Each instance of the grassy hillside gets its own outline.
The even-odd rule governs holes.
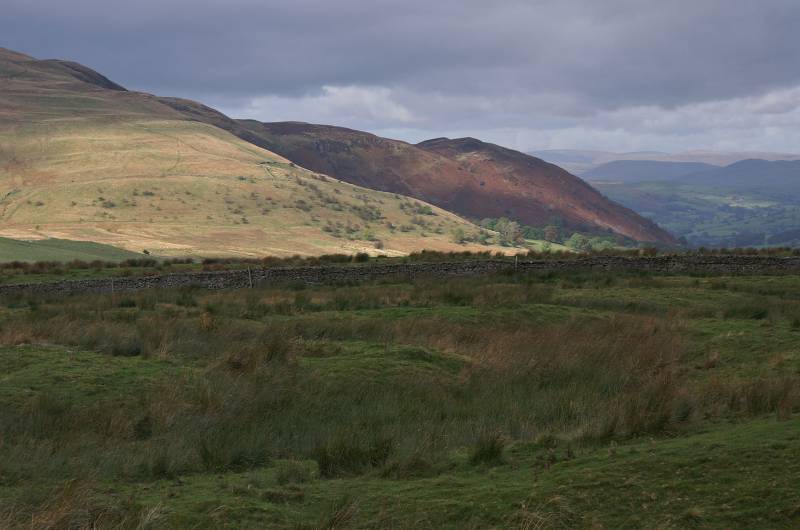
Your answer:
[[[141,252],[145,249],[160,255],[282,255],[364,251],[397,255],[421,248],[446,249],[473,248],[453,243],[453,231],[477,232],[479,228],[450,213],[401,196],[364,189],[296,167],[283,158],[237,138],[213,126],[193,121],[149,95],[126,91],[91,70],[67,62],[33,60],[0,49],[0,235],[19,239],[52,238],[93,241]]]
[[[120,296],[13,297],[0,302],[0,496],[0,526],[14,528],[410,528],[794,528],[799,521],[800,381],[800,281],[795,277],[710,278],[553,274],[546,276],[506,276],[350,286],[277,287],[225,292],[153,291]]]
[[[211,108],[193,101],[176,98],[159,98],[161,102],[189,118],[222,128],[251,143],[280,154],[300,165],[360,186],[408,195],[474,219],[509,217],[523,224],[543,228],[549,224],[557,224],[572,233],[576,230],[596,234],[614,234],[636,240],[674,244],[674,238],[650,222],[602,196],[580,179],[558,167],[523,153],[473,139],[448,140],[444,139],[431,140],[415,145],[343,127],[295,122],[264,123],[253,120],[234,120]]]
[[[4,238],[0,238],[0,263],[14,261],[34,262],[41,261],[53,261],[66,262],[75,260],[88,261],[100,260],[105,261],[121,261],[126,259],[143,257],[142,255],[105,245],[88,242],[52,239],[33,241],[23,241]]]

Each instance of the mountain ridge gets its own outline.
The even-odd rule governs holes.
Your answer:
[[[800,154],[792,153],[749,151],[732,152],[720,151],[696,150],[672,153],[653,151],[642,151],[619,153],[595,150],[565,149],[548,149],[546,150],[535,150],[527,153],[559,165],[579,176],[603,164],[614,161],[629,160],[668,162],[697,162],[722,167],[747,159],[762,159],[771,161],[782,160],[800,160]]]
[[[510,201],[512,208],[501,205],[487,209],[488,202],[498,198],[475,197],[485,187],[462,162],[436,152],[432,147],[436,141],[451,140],[445,138],[433,139],[415,144],[383,137],[367,132],[340,126],[295,121],[279,122],[262,122],[251,119],[233,119],[203,104],[180,98],[159,98],[159,100],[191,118],[218,126],[247,141],[281,155],[301,166],[364,187],[411,196],[475,219],[510,216],[526,224],[548,224],[559,216],[539,201],[532,208],[512,197],[502,197],[498,200]],[[580,223],[580,215],[570,215],[566,227],[577,230],[610,230],[632,239],[673,245],[678,242],[673,236],[625,207],[613,204],[588,184],[555,165],[523,153],[473,138],[461,139],[462,146],[468,142],[475,149],[486,148],[529,158],[526,162],[557,174],[561,182],[571,184],[598,204],[596,208],[583,208],[587,211],[596,210]],[[615,213],[620,220],[603,223],[602,217]],[[628,223],[628,230],[620,229],[621,223]],[[523,215],[515,214],[515,210],[523,210]]]
[[[636,240],[675,244],[676,240],[669,234],[632,211],[608,200],[586,183],[557,166],[523,153],[472,138],[460,140],[461,148],[470,148],[503,157],[507,164],[513,159],[513,169],[491,164],[485,157],[482,164],[473,165],[451,152],[449,156],[434,148],[435,143],[450,139],[433,139],[415,145],[344,127],[300,122],[260,122],[253,120],[233,120],[225,126],[235,134],[281,155],[302,166],[366,187],[410,195],[474,219],[489,217],[512,217],[525,224],[540,225],[558,221],[559,216],[568,229],[611,231]],[[580,195],[559,196],[558,185]],[[476,171],[481,171],[490,177],[481,178]]]

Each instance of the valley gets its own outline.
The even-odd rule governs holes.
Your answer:
[[[797,228],[800,216],[800,161],[744,160],[724,167],[693,163],[647,162],[619,161],[602,165],[587,172],[584,176],[601,192],[658,223],[693,247],[749,247],[796,246],[800,241]]]

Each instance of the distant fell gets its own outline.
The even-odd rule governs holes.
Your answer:
[[[671,153],[655,151],[624,152],[626,153],[589,150],[565,149],[563,150],[547,150],[531,151],[530,154],[559,165],[580,176],[601,165],[612,161],[627,160],[670,162],[690,162],[707,164],[723,167],[746,159],[760,159],[772,161],[781,160],[800,160],[800,154],[790,153],[751,151],[730,152],[701,150]]]
[[[757,159],[748,159],[711,171],[692,175],[699,182],[707,185],[721,186],[738,191],[747,191],[758,190],[762,192],[778,194],[785,193],[800,193],[800,160],[783,160],[773,161]]]
[[[714,165],[696,162],[674,162],[631,160],[617,160],[600,165],[583,173],[583,177],[589,181],[598,180],[611,180],[625,182],[671,181],[693,175],[709,172],[720,168]]]

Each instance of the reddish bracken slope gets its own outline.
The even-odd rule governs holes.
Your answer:
[[[361,186],[413,196],[470,218],[511,217],[525,224],[542,225],[558,220],[572,230],[607,230],[639,241],[675,245],[675,238],[652,222],[605,197],[579,178],[558,167],[526,154],[470,138],[431,140],[415,145],[345,128],[296,122],[262,123],[250,120],[237,120],[224,124],[215,119],[215,125],[221,126],[247,140],[279,154],[302,166]]]
[[[428,152],[436,153],[456,162],[476,178],[468,181],[461,195],[462,204],[453,210],[467,212],[489,211],[491,217],[506,215],[519,219],[528,224],[541,225],[555,217],[561,218],[567,226],[607,229],[637,240],[673,244],[677,243],[674,237],[647,219],[605,197],[584,181],[559,167],[529,155],[472,138],[451,139],[441,138],[420,143],[416,146]]]

